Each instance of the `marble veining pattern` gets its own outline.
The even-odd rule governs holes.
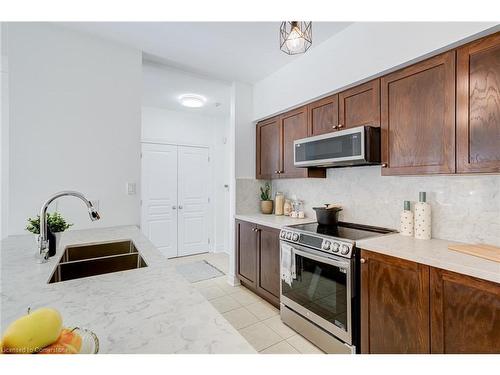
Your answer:
[[[285,226],[310,223],[316,221],[315,218],[309,217],[311,218],[298,219],[283,215],[277,216],[273,214],[268,214],[255,213],[251,214],[236,214],[235,219],[251,222],[257,224],[274,228],[279,229],[283,228]]]
[[[256,213],[260,211],[260,187],[263,187],[267,181],[261,180],[242,178],[237,178],[236,181],[236,213]]]
[[[451,271],[495,282],[500,283],[500,263],[448,249],[448,246],[453,242],[437,239],[421,240],[411,237],[398,234],[391,234],[383,236],[357,241],[357,246],[360,248],[384,254]]]
[[[400,216],[404,200],[417,201],[419,191],[427,191],[427,201],[432,205],[432,237],[454,241],[473,243],[484,243],[500,246],[500,175],[412,176],[381,176],[379,166],[327,169],[327,179],[293,179],[273,180],[273,192],[282,191],[288,196],[295,194],[304,201],[306,217],[315,217],[312,208],[327,203],[339,203],[345,208],[340,214],[340,220],[398,229]]]
[[[34,309],[44,306],[54,307],[61,312],[65,326],[78,326],[90,329],[99,336],[101,353],[256,353],[245,340],[197,290],[177,273],[175,269],[137,229],[137,227],[122,227],[65,232],[61,239],[60,249],[72,244],[131,239],[148,264],[147,268],[138,269],[51,284],[46,284],[62,253],[60,250],[47,264],[35,264],[33,236],[11,236],[1,242],[1,330],[18,317],[25,314],[28,307]]]

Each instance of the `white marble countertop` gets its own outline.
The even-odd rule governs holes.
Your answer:
[[[249,222],[278,229],[280,229],[285,226],[315,222],[316,222],[316,218],[305,218],[301,219],[293,218],[283,215],[277,216],[273,214],[250,213],[246,214],[236,214],[235,219]]]
[[[256,353],[245,340],[199,292],[180,275],[175,269],[141,233],[136,226],[65,232],[61,239],[60,249],[70,244],[75,244],[119,240],[132,240],[149,267],[50,284],[46,284],[62,254],[61,250],[45,264],[36,264],[34,257],[35,244],[33,235],[11,236],[1,242],[1,290],[1,327],[2,333],[8,324],[26,313],[28,307],[34,309],[45,306],[56,308],[62,313],[64,326],[77,326],[89,329],[96,333],[100,341],[100,353]]]
[[[359,248],[387,255],[401,258],[423,264],[459,273],[495,282],[500,283],[500,263],[448,249],[448,245],[456,242],[437,239],[425,240],[419,240],[412,237],[395,234],[391,234],[369,239],[357,241],[357,245]]]

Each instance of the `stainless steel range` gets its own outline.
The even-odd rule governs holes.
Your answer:
[[[315,223],[303,224],[285,227],[280,231],[281,281],[281,320],[315,344],[327,353],[359,353],[359,297],[359,253],[355,241],[394,232],[390,229],[340,222],[335,226],[326,226]]]

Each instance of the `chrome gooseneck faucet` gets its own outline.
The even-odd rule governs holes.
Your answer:
[[[48,206],[55,200],[61,197],[66,196],[72,196],[76,197],[80,199],[86,204],[90,218],[93,221],[99,220],[100,217],[97,211],[93,206],[91,202],[82,194],[78,192],[74,191],[62,191],[55,194],[48,199],[42,206],[40,212],[40,233],[38,241],[39,249],[40,262],[43,263],[47,262],[48,258],[49,248],[48,232],[47,223],[47,218],[46,218]]]

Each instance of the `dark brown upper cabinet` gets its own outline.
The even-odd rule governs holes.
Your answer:
[[[312,136],[319,135],[331,132],[337,129],[339,122],[338,99],[340,97],[336,94],[314,102],[308,105],[309,118],[308,125],[308,135]]]
[[[296,178],[317,177],[326,177],[326,171],[322,168],[296,168],[294,165],[294,141],[308,136],[308,116],[307,105],[300,108],[287,112],[277,117],[259,122],[256,129],[256,179]]]
[[[429,283],[429,267],[413,262],[377,253],[362,250],[361,255],[361,347],[362,353],[383,354],[407,354],[430,353]]]
[[[390,74],[381,78],[381,111],[382,175],[408,175],[442,173],[455,173],[455,51],[450,51]]]
[[[485,172],[496,173],[500,172],[500,32],[461,47],[457,51],[457,172]]]
[[[281,154],[281,125],[279,116],[258,123],[256,129],[256,179],[270,179],[278,177],[281,166],[281,162],[280,158]]]
[[[357,126],[368,125],[376,127],[380,127],[380,80],[377,79],[339,93],[339,123],[337,129],[351,128]]]
[[[280,178],[294,178],[307,177],[307,168],[298,168],[294,166],[294,140],[295,140],[307,137],[307,107],[302,107],[286,113],[281,117],[282,131],[282,152],[280,174]]]
[[[493,353],[500,354],[500,284],[495,283],[448,271],[431,267],[430,272],[431,330],[432,340],[431,338],[432,353],[474,354]]]

